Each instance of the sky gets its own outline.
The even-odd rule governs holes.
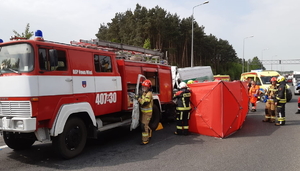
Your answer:
[[[233,47],[236,52],[238,57],[247,60],[257,56],[261,60],[283,60],[298,59],[300,62],[300,9],[300,0],[209,0],[209,3],[194,8],[194,17],[196,22],[205,27],[204,31],[207,35],[211,34],[220,39],[227,40]],[[204,0],[153,0],[149,1],[125,0],[54,0],[0,0],[0,9],[1,13],[0,18],[1,23],[0,28],[0,39],[6,42],[10,37],[14,35],[13,30],[15,30],[19,33],[23,33],[27,24],[30,23],[30,31],[42,30],[44,39],[58,42],[67,43],[73,40],[78,41],[82,39],[88,40],[96,38],[95,34],[97,33],[101,23],[108,24],[116,13],[124,12],[127,10],[134,10],[137,3],[148,9],[154,8],[158,6],[170,13],[179,15],[181,19],[191,17],[193,11],[193,7],[206,1]],[[300,70],[300,64],[285,64],[277,65],[263,64],[268,69],[283,71]]]

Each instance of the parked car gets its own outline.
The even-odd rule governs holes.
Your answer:
[[[293,76],[291,75],[290,74],[287,78],[287,83],[292,83]]]
[[[294,95],[299,95],[300,93],[300,82],[296,82],[298,83],[294,86]]]

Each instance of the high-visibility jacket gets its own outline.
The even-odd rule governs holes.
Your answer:
[[[286,103],[287,101],[286,94],[287,94],[286,92],[287,88],[286,83],[287,82],[284,81],[280,82],[280,83],[278,87],[278,92],[276,96],[276,102],[281,103]]]
[[[190,102],[191,92],[187,88],[183,88],[181,89],[176,93],[176,95],[175,93],[173,98],[176,99],[177,99],[177,105],[176,110],[189,110],[191,109]]]
[[[144,92],[141,98],[141,100],[139,100],[139,102],[141,106],[141,112],[145,113],[152,112],[153,102],[153,96],[151,91],[147,91],[149,92]]]

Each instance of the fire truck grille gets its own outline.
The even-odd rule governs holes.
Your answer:
[[[0,101],[0,116],[31,116],[31,105],[30,101]]]

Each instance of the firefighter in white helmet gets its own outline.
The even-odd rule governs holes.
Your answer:
[[[149,123],[151,119],[152,115],[153,102],[153,98],[152,91],[150,91],[152,84],[150,80],[146,79],[147,80],[143,81],[142,86],[143,93],[141,97],[141,98],[138,99],[139,104],[140,103],[142,115],[141,123],[143,124],[141,125],[142,131],[142,141],[141,145],[145,145],[148,144],[150,139],[152,135],[152,131],[150,127],[149,128]]]
[[[190,105],[190,101],[191,93],[187,86],[188,85],[184,82],[181,82],[179,85],[179,91],[175,94],[174,95],[174,99],[178,99],[176,101],[177,104],[176,109],[176,121],[177,123],[175,135],[188,135],[189,133],[189,122],[191,106]]]

